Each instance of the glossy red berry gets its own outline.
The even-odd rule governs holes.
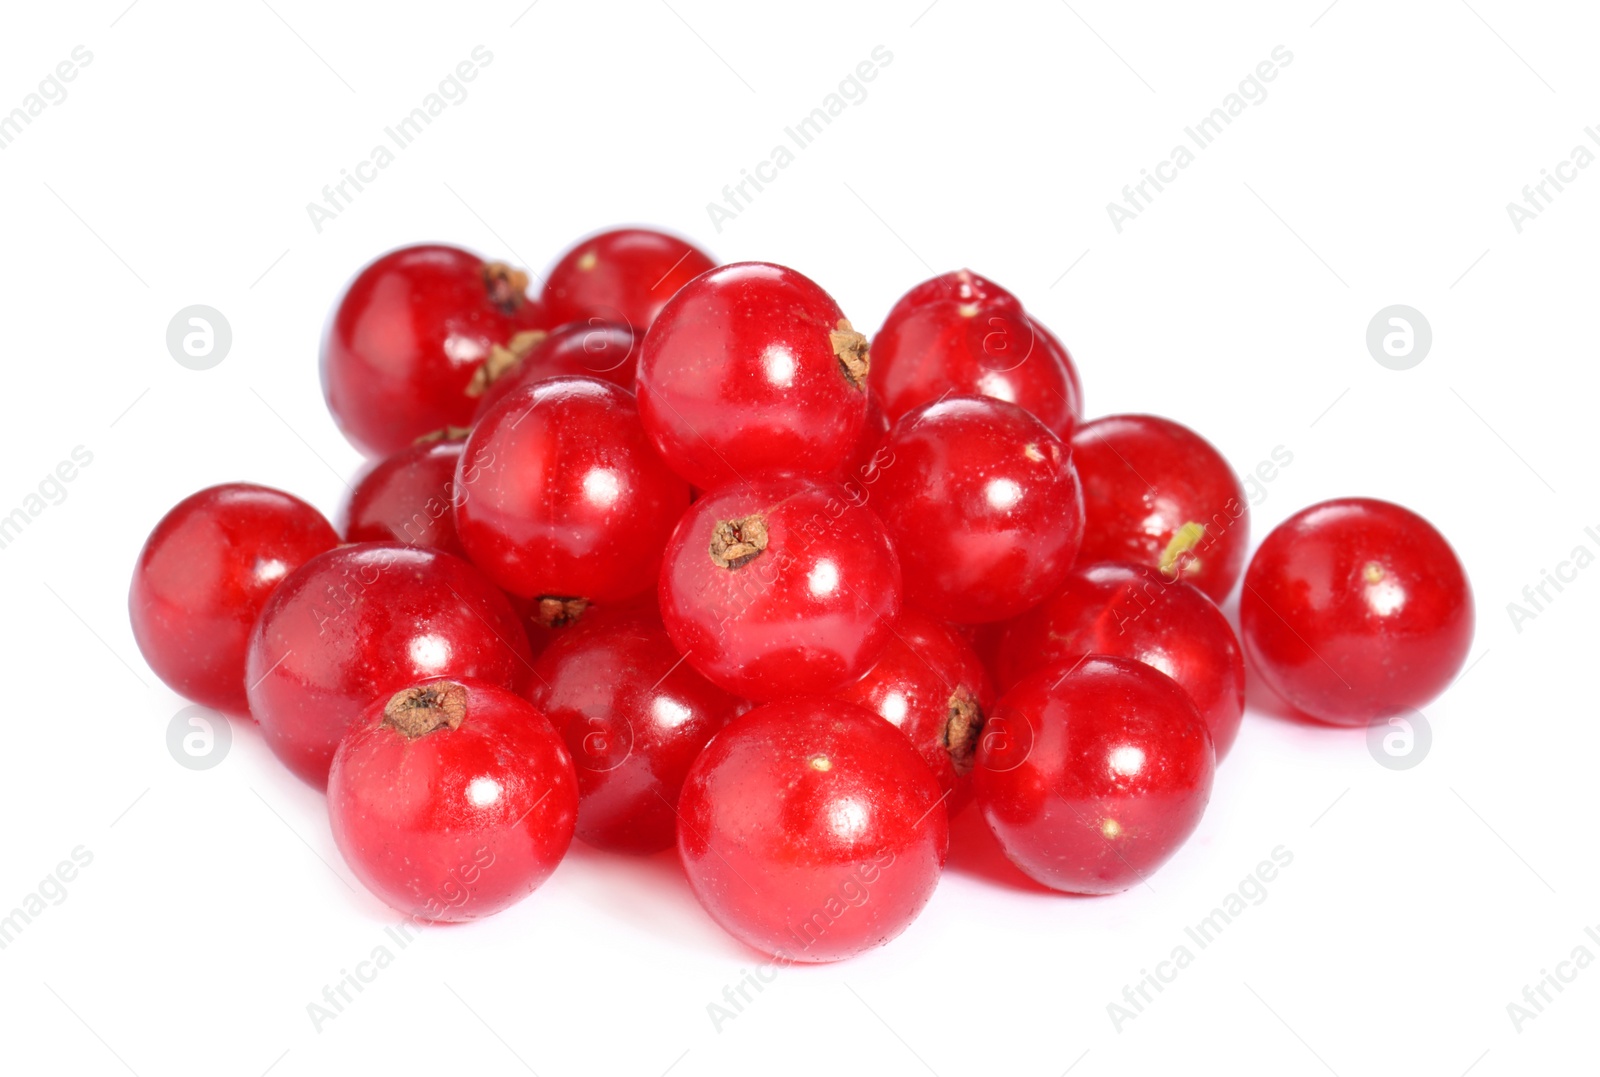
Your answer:
[[[1249,660],[1270,687],[1301,712],[1333,724],[1362,725],[1424,706],[1445,689],[1462,669],[1472,643],[1475,615],[1471,589],[1461,562],[1447,541],[1425,519],[1400,506],[1380,500],[1352,498],[1322,502],[1291,517],[1269,535],[1251,560],[1240,602],[1242,637]]]
[[[631,228],[606,232],[582,241],[566,252],[548,274],[542,297],[553,325],[596,318],[632,326],[642,333],[681,287],[716,264],[711,256],[683,240],[654,230]]]
[[[692,767],[679,804],[678,849],[693,890],[710,915],[731,934],[753,948],[791,963],[842,960],[891,940],[909,925],[933,894],[947,852],[949,831],[940,785],[905,737],[878,717],[854,705],[835,700],[807,699],[766,704],[736,719],[714,739]]]
[[[311,559],[290,575],[269,599],[251,635],[246,671],[250,707],[273,751],[291,770],[313,785],[323,786],[337,744],[372,704],[409,685],[434,677],[475,678],[525,693],[531,674],[531,654],[519,620],[506,598],[465,561],[435,550],[374,543],[340,547]]]
[[[848,490],[856,491],[876,481],[876,476],[889,457],[883,450],[890,431],[890,422],[874,391],[869,386],[867,415],[860,435],[844,466],[835,475]]]
[[[1104,562],[1074,567],[1061,589],[1039,606],[1008,623],[996,647],[997,677],[1001,693],[1040,668],[1066,669],[1084,655],[1095,654],[1127,658],[1149,665],[1172,677],[1187,692],[1207,724],[1219,761],[1234,743],[1241,721],[1245,700],[1245,663],[1237,638],[1223,613],[1205,594],[1188,583],[1164,580],[1153,568]]]
[[[1113,894],[1143,881],[1167,860],[1196,829],[1211,794],[1215,754],[1205,724],[1188,695],[1170,677],[1131,659],[1093,656],[1074,666],[1038,670],[1002,696],[984,729],[973,779],[975,800],[1008,858],[1031,879],[1054,889],[1077,894]]]
[[[331,524],[313,507],[282,491],[249,484],[235,483],[211,487],[185,498],[158,522],[137,558],[129,594],[130,618],[135,639],[150,668],[174,691],[205,706],[239,716],[247,715],[245,660],[251,628],[270,595],[288,574],[316,555],[337,546],[339,539]]]
[[[1084,524],[1078,481],[1067,446],[1030,413],[1015,405],[983,396],[952,396],[909,412],[897,421],[886,444],[887,459],[877,483],[868,489],[871,504],[888,528],[908,580],[907,604],[940,619],[961,623],[980,623],[1011,618],[1044,599],[1059,586],[1077,556]]]
[[[709,489],[771,469],[832,475],[845,465],[860,439],[869,404],[865,388],[868,363],[866,338],[853,330],[833,299],[811,280],[783,266],[751,262],[719,266],[688,283],[668,304],[645,337],[638,370],[639,408],[646,430],[667,462],[698,489]]]
[[[432,921],[465,921],[491,915],[526,897],[554,871],[570,845],[577,808],[576,783],[568,750],[541,714],[523,698],[496,685],[470,680],[434,680],[404,689],[367,707],[363,721],[339,746],[328,777],[328,805],[334,840],[357,877],[379,898],[413,918]]]
[[[470,252],[442,245],[422,245],[393,250],[361,270],[335,306],[323,343],[321,361],[324,392],[335,419],[350,441],[369,455],[386,456],[408,446],[416,438],[446,427],[469,425],[476,407],[474,389],[481,392],[483,381],[478,372],[495,347],[507,345],[519,332],[544,328],[546,316],[539,306],[526,300],[527,275],[500,263],[486,262]]]
[[[465,433],[450,431],[448,436],[422,440],[371,465],[349,491],[337,517],[346,542],[397,542],[414,546],[435,548],[464,557],[454,524],[452,489]]]
[[[1196,586],[1218,603],[1224,601],[1242,573],[1250,537],[1247,493],[1225,458],[1207,440],[1176,422],[1150,415],[1115,415],[1084,424],[1072,439],[1073,455],[1083,487],[1087,530],[1079,557],[1084,562],[1119,561],[1156,567],[1166,579],[1181,579]]]
[[[975,651],[954,627],[917,613],[907,612],[901,617],[881,657],[862,679],[839,691],[837,697],[869,709],[904,732],[940,782],[951,816],[965,806],[970,793],[969,777],[985,715],[995,702],[989,676]]]
[[[593,612],[554,639],[536,661],[531,698],[561,734],[576,763],[580,801],[576,834],[588,844],[613,851],[646,854],[672,847],[676,831],[676,805],[688,769],[708,741],[740,708],[743,702],[713,685],[686,663],[671,643],[653,606]]]
[[[835,483],[792,475],[727,486],[698,500],[684,516],[668,544],[661,570],[659,600],[666,631],[686,660],[710,680],[738,696],[762,700],[833,692],[863,675],[887,646],[901,605],[901,568],[880,521]]]
[[[643,433],[632,393],[593,378],[565,377],[535,382],[513,392],[482,418],[467,440],[455,480],[455,519],[461,541],[471,559],[495,584],[520,597],[620,601],[646,592],[656,583],[662,547],[689,502],[689,489],[656,454]]]
[[[885,320],[885,324],[902,319],[920,307],[946,302],[956,302],[982,307],[1021,306],[1020,301],[1011,292],[1000,285],[967,269],[962,269],[945,273],[921,282],[902,295],[891,308]]]
[[[638,347],[642,340],[642,330],[637,333],[625,325],[593,319],[564,325],[543,336],[527,335],[510,354],[517,357],[508,368],[496,375],[479,400],[476,416],[480,418],[503,398],[522,386],[532,382],[558,376],[588,376],[611,382],[631,392],[635,387]]]
[[[1030,316],[1029,321],[1039,345],[1060,362],[1067,375],[1067,384],[1065,392],[1073,418],[1072,429],[1076,429],[1084,414],[1084,395],[1080,376],[1075,362],[1061,340],[1042,323]],[[1064,440],[1070,440],[1070,433],[1062,436]]]
[[[891,420],[949,393],[981,394],[1012,402],[1029,410],[1062,438],[1070,438],[1083,409],[1078,377],[1066,349],[1027,314],[1019,300],[1004,288],[963,269],[917,285],[897,302],[872,344],[872,378]]]

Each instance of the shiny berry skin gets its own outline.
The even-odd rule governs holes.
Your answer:
[[[1422,517],[1398,505],[1375,499],[1349,498],[1319,503],[1291,517],[1267,536],[1250,563],[1240,601],[1242,639],[1250,662],[1270,688],[1303,713],[1332,724],[1361,725],[1422,707],[1439,695],[1463,668],[1473,637],[1475,614],[1471,588],[1460,560],[1443,536]]]
[[[1233,744],[1241,722],[1245,700],[1245,663],[1237,638],[1223,613],[1205,594],[1188,583],[1163,580],[1154,568],[1104,562],[1074,567],[1060,590],[1039,606],[1008,622],[996,648],[997,680],[1002,693],[1039,668],[1066,669],[1083,655],[1096,654],[1127,658],[1149,665],[1172,677],[1189,695],[1207,724],[1219,762]]]
[[[886,317],[885,324],[905,317],[917,308],[942,302],[956,302],[982,307],[1021,304],[1014,295],[1002,286],[968,269],[947,272],[919,283],[902,295],[895,303]]]
[[[742,701],[714,686],[686,663],[671,643],[653,606],[593,611],[555,638],[537,659],[530,698],[563,737],[576,764],[579,796],[577,835],[589,845],[618,852],[648,854],[672,847],[676,832],[676,804],[689,767],[708,742],[742,706]]]
[[[940,785],[905,737],[874,714],[838,700],[806,699],[763,704],[738,718],[716,736],[692,766],[679,803],[678,849],[693,891],[712,918],[746,945],[787,962],[824,962],[844,959],[885,943],[902,932],[926,905],[937,883],[948,848],[949,828]]]
[[[338,513],[339,526],[347,542],[393,542],[438,549],[464,557],[456,531],[453,514],[453,484],[464,441],[464,431],[460,436],[424,439],[371,465],[350,490]]]
[[[834,692],[866,673],[890,641],[901,606],[902,570],[883,527],[874,515],[835,483],[796,476],[781,476],[724,487],[697,500],[679,524],[668,545],[661,568],[659,605],[667,633],[686,660],[716,685],[745,698],[763,700]]]
[[[1065,348],[1027,314],[1017,297],[990,281],[962,269],[922,283],[899,300],[872,343],[872,379],[891,420],[951,392],[992,396],[1025,407],[1063,439],[1070,438],[1083,409],[1076,371]]]
[[[907,604],[940,619],[965,624],[1007,620],[1043,600],[1058,587],[1073,564],[1083,537],[1083,507],[1069,448],[1036,418],[1016,405],[983,396],[952,396],[909,412],[897,421],[885,446],[889,458],[877,483],[869,489],[870,504],[886,524],[908,580]]]
[[[563,377],[529,383],[503,399],[472,430],[460,461],[455,486],[456,526],[469,558],[497,585],[520,598],[575,598],[605,602],[627,599],[648,591],[656,582],[662,547],[689,502],[689,487],[668,468],[645,438],[631,392],[593,378]]]
[[[328,778],[328,809],[336,844],[361,883],[392,907],[419,920],[465,922],[499,912],[532,893],[554,870],[571,844],[578,801],[573,765],[566,748],[544,717],[523,698],[494,684],[465,680],[431,680],[402,690],[367,707],[361,724],[338,746]]]
[[[749,261],[722,266],[697,277],[674,296],[646,334],[638,368],[639,409],[645,428],[666,461],[698,489],[710,489],[768,469],[831,475],[845,465],[858,444],[868,408],[866,338],[853,330],[833,299],[815,283],[790,268]]]
[[[439,551],[392,544],[369,543],[341,547],[315,557],[289,576],[268,601],[252,633],[246,667],[249,703],[270,747],[289,768],[312,785],[323,786],[337,745],[373,703],[419,681],[442,676],[483,680],[523,694],[531,677],[531,653],[520,623],[507,599],[465,561]]]
[[[1065,392],[1074,419],[1072,429],[1081,421],[1084,413],[1084,398],[1081,379],[1074,360],[1058,337],[1042,323],[1030,316],[1030,324],[1040,345],[1061,363],[1067,375],[1067,384]],[[1066,435],[1063,440],[1070,440],[1070,435]]]
[[[1196,829],[1211,793],[1215,767],[1213,747],[1202,718],[1186,693],[1168,676],[1131,659],[1093,656],[1075,666],[1039,669],[1002,696],[981,737],[973,782],[975,800],[1008,858],[1031,879],[1053,889],[1075,894],[1109,894],[1142,882],[1169,858]]]
[[[855,491],[876,481],[876,474],[887,460],[887,454],[881,452],[890,432],[890,422],[875,392],[869,388],[867,416],[856,444],[845,465],[835,475],[847,488]]]
[[[1079,557],[1084,562],[1119,561],[1156,567],[1165,578],[1193,583],[1219,604],[1227,598],[1244,567],[1250,535],[1247,493],[1225,458],[1204,438],[1176,422],[1151,415],[1114,415],[1084,424],[1072,439],[1073,455],[1083,487],[1087,531]]]
[[[637,333],[623,324],[592,319],[588,321],[568,323],[535,340],[529,335],[513,365],[495,377],[480,397],[476,414],[479,419],[500,400],[525,384],[555,376],[587,376],[609,381],[631,392],[634,388],[639,346],[642,341],[642,330]]]
[[[978,656],[956,628],[918,613],[903,613],[883,654],[863,678],[836,693],[836,697],[869,709],[904,732],[935,775],[948,799],[945,806],[952,816],[966,804],[970,794],[969,776],[986,712],[993,707],[995,697],[990,678]]]
[[[362,269],[336,304],[322,344],[321,368],[324,393],[336,421],[349,440],[369,456],[387,456],[411,444],[418,437],[446,427],[469,425],[477,404],[470,392],[476,374],[495,346],[503,346],[520,331],[544,328],[545,313],[525,298],[526,275],[500,263],[487,263],[472,253],[449,246],[421,245],[394,250]]]
[[[268,598],[288,574],[313,557],[336,546],[340,539],[330,523],[313,507],[286,493],[257,485],[234,483],[205,488],[178,503],[156,525],[138,556],[129,593],[130,619],[135,640],[151,669],[174,691],[200,704],[240,717],[250,714],[246,697],[245,660],[251,629]]]
[[[541,296],[553,325],[596,318],[627,324],[642,332],[649,327],[664,306],[681,287],[716,264],[711,256],[677,237],[646,229],[629,228],[609,231],[580,242],[565,253],[550,271]]]

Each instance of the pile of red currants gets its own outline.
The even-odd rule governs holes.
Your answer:
[[[160,520],[139,557],[129,598],[134,632],[149,665],[177,692],[224,713],[255,718],[271,750],[302,779],[327,789],[333,837],[354,871],[382,900],[421,920],[466,920],[493,913],[528,895],[555,869],[575,835],[598,848],[645,855],[676,846],[694,894],[729,933],[781,961],[831,961],[898,935],[928,902],[947,856],[950,817],[973,802],[1011,861],[1042,885],[1077,895],[1121,892],[1160,867],[1196,828],[1245,709],[1245,658],[1294,710],[1331,724],[1364,726],[1427,704],[1461,671],[1474,629],[1470,587],[1453,549],[1422,517],[1382,500],[1343,499],[1312,506],[1273,531],[1248,563],[1247,494],[1217,449],[1181,424],[1141,414],[1082,421],[1082,390],[1069,352],[1008,290],[965,270],[920,283],[897,302],[871,345],[820,286],[783,265],[721,264],[674,236],[632,228],[591,237],[560,258],[535,299],[525,273],[448,246],[404,247],[363,268],[334,307],[321,354],[324,391],[338,425],[372,459],[332,524],[304,501],[259,485],[229,484],[195,493]],[[1242,576],[1239,637],[1218,607]]]

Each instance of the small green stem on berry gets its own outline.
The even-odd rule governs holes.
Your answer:
[[[1193,552],[1205,535],[1205,526],[1199,523],[1190,521],[1178,528],[1160,556],[1158,563],[1159,570],[1164,577],[1173,581],[1179,579],[1186,565],[1194,560]]]

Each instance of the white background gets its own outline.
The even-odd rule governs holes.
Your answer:
[[[0,556],[8,704],[0,774],[0,913],[23,900],[78,845],[94,860],[0,955],[0,1067],[9,1072],[282,1075],[343,1072],[617,1074],[1012,1073],[1514,1074],[1592,1072],[1600,965],[1590,967],[1518,1032],[1506,1006],[1600,928],[1593,780],[1600,736],[1592,694],[1600,568],[1585,569],[1518,631],[1505,607],[1600,529],[1593,469],[1600,166],[1589,168],[1518,234],[1504,208],[1600,126],[1595,13],[1584,5],[1449,0],[1127,5],[1106,0],[773,5],[647,0],[632,3],[316,4],[302,0],[7,5],[0,41],[0,112],[12,108],[80,44],[94,60],[0,155],[7,432],[0,464],[0,516],[81,444],[94,459]],[[901,291],[932,273],[968,264],[1016,291],[1077,355],[1091,414],[1147,409],[1194,425],[1246,472],[1281,446],[1293,455],[1254,510],[1254,536],[1310,502],[1349,493],[1394,498],[1429,516],[1462,553],[1480,604],[1473,667],[1426,715],[1434,743],[1413,770],[1380,767],[1360,731],[1314,728],[1251,710],[1199,833],[1144,889],[1088,901],[1028,889],[963,825],[950,868],[926,913],[893,945],[839,966],[787,969],[736,1019],[715,1028],[706,1007],[756,962],[698,910],[670,854],[640,863],[577,847],[547,887],[492,922],[427,931],[319,1032],[306,1006],[381,943],[396,915],[362,891],[337,857],[319,795],[287,774],[244,723],[221,766],[195,773],[168,755],[167,724],[184,704],[141,663],[125,618],[128,575],[143,536],[170,504],[203,485],[246,478],[296,491],[331,514],[359,461],[325,414],[316,377],[317,338],[330,301],[363,261],[404,241],[449,240],[541,269],[582,232],[633,220],[680,230],[725,259],[779,260],[815,277],[869,330]],[[316,232],[305,210],[479,44],[494,62],[346,212]],[[1119,235],[1105,209],[1280,44],[1294,60],[1243,115]],[[855,104],[719,234],[705,211],[880,44],[894,57]],[[1116,1029],[1106,1009],[1280,844],[1294,863],[1136,1019]],[[1415,370],[1391,372],[1367,354],[1367,322],[1392,303],[1416,306],[1433,325],[1433,349]],[[183,369],[164,345],[173,313],[200,302],[224,312],[235,339],[215,370]]]

